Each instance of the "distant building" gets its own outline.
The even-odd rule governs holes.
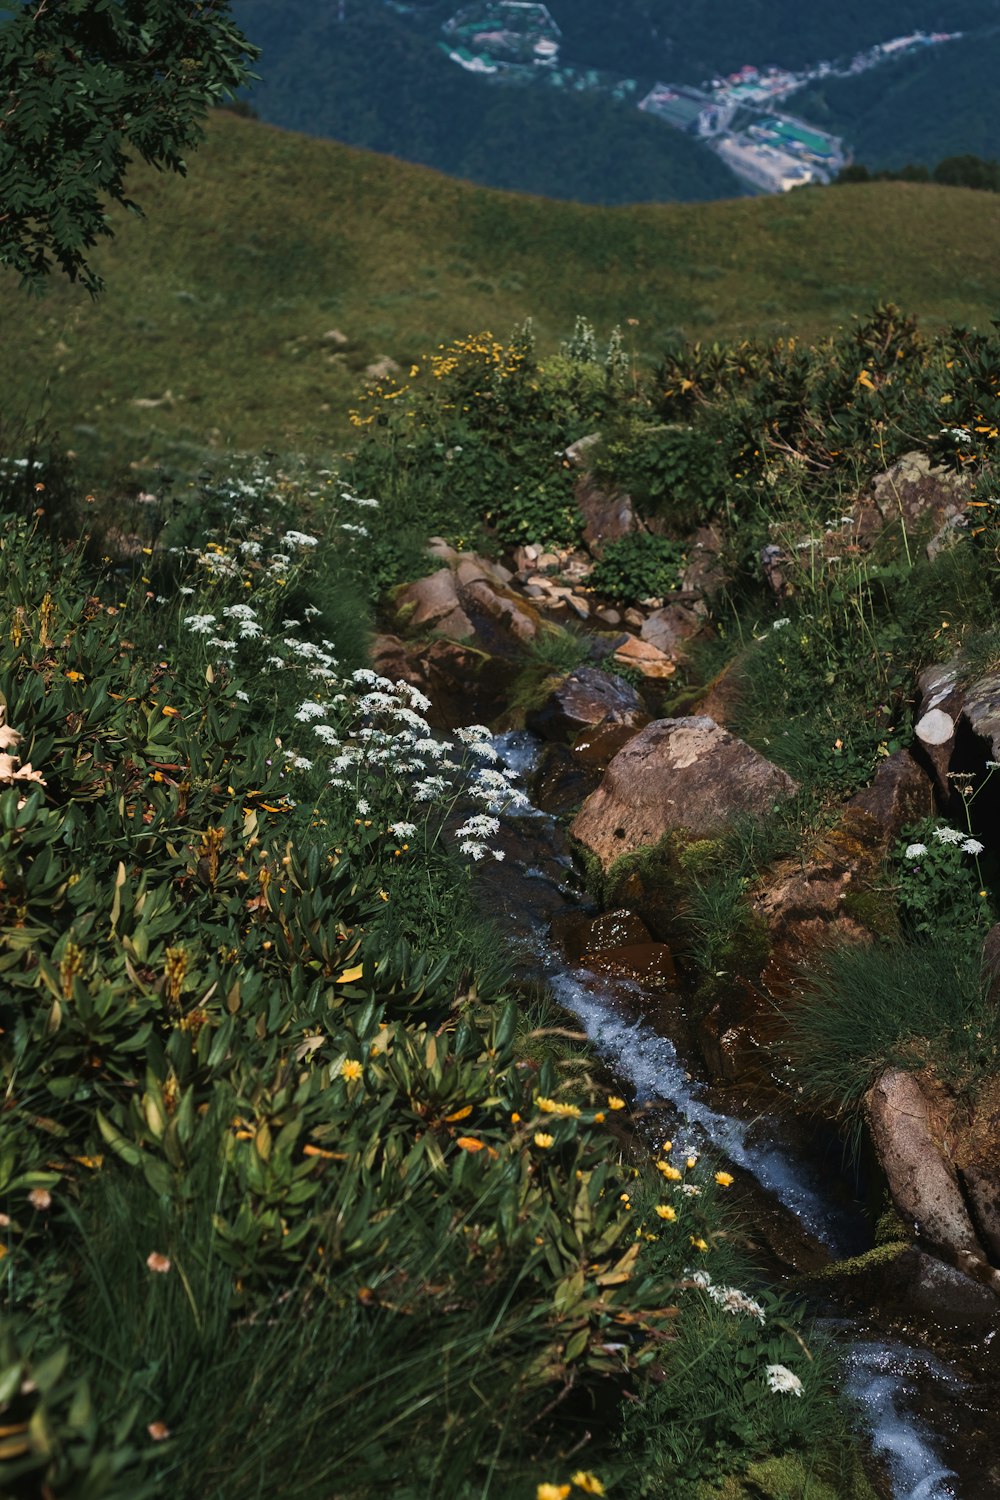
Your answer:
[[[674,128],[690,134],[701,135],[712,134],[718,127],[717,121],[719,106],[714,97],[690,86],[657,83],[638,105],[639,109],[660,119]]]
[[[768,193],[778,193],[821,180],[821,176],[815,168],[791,155],[772,146],[741,135],[721,138],[713,144],[716,152],[736,174]]]

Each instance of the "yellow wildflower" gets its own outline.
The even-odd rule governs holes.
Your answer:
[[[662,1220],[671,1221],[675,1220],[677,1216],[675,1210],[672,1206],[664,1204],[658,1204],[655,1208],[656,1213]]]
[[[549,1483],[540,1483],[536,1490],[536,1500],[565,1500],[570,1493],[570,1485],[557,1485]]]
[[[657,1168],[666,1179],[670,1181],[677,1181],[681,1180],[683,1174],[680,1170],[674,1167],[669,1163],[664,1161],[660,1161],[656,1163]]]
[[[733,1183],[734,1179],[732,1175],[724,1171],[715,1172],[715,1182],[722,1187],[727,1188]]]
[[[626,1105],[624,1100],[616,1096],[608,1096],[607,1104],[609,1109],[616,1111],[624,1109]]]
[[[549,1149],[554,1143],[554,1136],[543,1132],[537,1132],[534,1136],[534,1144],[541,1149]]]
[[[606,1493],[603,1484],[592,1472],[580,1470],[571,1476],[571,1482],[587,1494],[602,1495]]]
[[[668,1140],[663,1143],[661,1148],[664,1153],[668,1153],[672,1150],[673,1142],[670,1140]]]
[[[693,1169],[697,1164],[697,1157],[693,1155],[689,1155],[686,1160],[686,1167],[689,1169]]]
[[[542,1096],[537,1096],[535,1102],[537,1107],[541,1112],[554,1114],[560,1116],[577,1118],[581,1112],[578,1106],[561,1102]]]
[[[346,1059],[341,1063],[340,1073],[343,1078],[348,1081],[358,1081],[362,1076],[363,1071],[361,1063],[353,1059]]]
[[[707,1251],[709,1247],[707,1242],[701,1237],[689,1236],[691,1247],[703,1252]]]

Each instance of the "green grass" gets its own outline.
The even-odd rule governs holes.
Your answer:
[[[1000,232],[1000,198],[954,189],[886,182],[726,203],[605,208],[559,203],[476,188],[400,162],[280,131],[218,111],[184,182],[136,169],[130,186],[149,216],[145,222],[115,215],[117,239],[95,256],[109,289],[97,305],[78,289],[54,283],[42,302],[27,299],[8,272],[0,281],[5,358],[0,369],[0,406],[8,420],[43,417],[60,430],[64,447],[138,466],[163,458],[186,470],[222,448],[322,451],[344,439],[348,409],[366,365],[386,354],[403,366],[441,342],[487,326],[500,335],[531,315],[542,354],[551,353],[583,312],[602,334],[634,317],[636,351],[654,359],[669,339],[784,334],[808,338],[847,322],[879,297],[895,299],[932,325],[955,321],[985,325],[1000,302],[1000,272],[992,249]],[[348,337],[345,345],[323,337],[335,329]]]
[[[884,1068],[891,1066],[918,1069],[931,1066],[954,1089],[967,1089],[996,1072],[1000,1027],[995,1005],[987,998],[981,972],[981,935],[970,932],[909,943],[839,947],[830,951],[809,978],[806,995],[787,1011],[789,1050],[798,1074],[809,1095],[824,1106],[849,1114],[859,1111],[864,1096]]]

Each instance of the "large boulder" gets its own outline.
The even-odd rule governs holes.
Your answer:
[[[924,1086],[913,1073],[890,1067],[879,1077],[865,1100],[872,1139],[895,1206],[904,1223],[915,1225],[920,1238],[942,1257],[1000,1294],[1000,1272],[990,1265],[974,1225],[949,1148],[949,1102],[933,1083]]]
[[[788,775],[707,717],[656,720],[638,732],[612,760],[599,787],[585,802],[569,831],[608,868],[618,858],[658,841],[672,829],[682,829],[701,838],[718,832],[741,812],[767,816],[777,801],[794,793],[797,785]]]

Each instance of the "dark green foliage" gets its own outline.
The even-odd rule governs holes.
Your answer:
[[[787,108],[846,138],[858,159],[875,168],[899,169],[908,163],[932,164],[945,156],[972,153],[987,159],[996,155],[995,117],[1000,39],[994,10],[985,4],[963,24],[952,11],[938,15],[946,30],[983,28],[962,40],[920,50],[884,66],[847,78],[827,78],[788,98]],[[905,23],[900,30],[908,32],[913,28]]]
[[[835,180],[836,184],[878,181],[934,182],[946,186],[968,187],[976,190],[1000,192],[1000,163],[969,154],[942,159],[931,171],[926,165],[910,164],[895,170],[888,168],[872,172],[863,164],[855,163],[844,168]]]
[[[652,597],[662,597],[677,589],[686,558],[683,543],[644,531],[634,531],[607,544],[589,579],[590,586],[595,592],[620,602],[634,603]]]
[[[249,79],[248,63],[256,54],[231,22],[228,0],[63,0],[57,5],[30,0],[3,8],[16,13],[0,25],[0,93],[4,98],[4,123],[0,138],[0,263],[12,267],[27,283],[38,284],[55,266],[95,294],[103,283],[88,258],[99,237],[112,234],[107,212],[110,201],[139,212],[124,186],[130,148],[156,169],[184,173],[184,154],[199,142],[201,121],[209,102],[228,97]]]

